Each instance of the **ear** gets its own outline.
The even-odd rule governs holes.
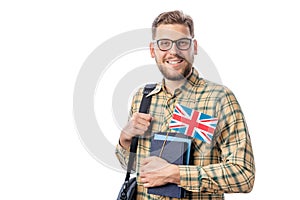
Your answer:
[[[150,53],[152,58],[155,58],[154,45],[152,42],[149,44],[150,49]]]
[[[195,38],[193,41],[194,55],[197,55],[198,53],[198,46],[197,41]]]

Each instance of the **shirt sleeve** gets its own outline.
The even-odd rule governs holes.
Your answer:
[[[250,138],[244,117],[239,105],[234,95],[227,89],[225,97],[222,98],[219,115],[219,134],[215,144],[219,146],[220,155],[219,158],[221,162],[204,166],[181,165],[179,166],[180,172],[180,186],[189,191],[196,192],[221,193],[246,193],[251,191],[254,185],[255,173],[255,167],[254,160]]]
[[[127,166],[129,158],[129,154],[130,154],[129,150],[125,149],[119,144],[117,144],[115,151],[116,156],[120,163],[120,164],[123,169],[127,170]]]

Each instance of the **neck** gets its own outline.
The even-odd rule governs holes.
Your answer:
[[[182,86],[185,81],[185,79],[179,80],[175,80],[177,81],[165,79],[165,86],[168,93],[173,94],[174,94],[174,91],[178,88]]]
[[[188,77],[191,75],[193,70],[191,70],[189,74],[184,78],[180,80],[170,80],[165,78],[165,86],[168,93],[174,94],[174,92],[175,90],[183,85]]]

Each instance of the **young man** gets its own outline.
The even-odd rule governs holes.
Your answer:
[[[150,44],[151,57],[155,59],[158,67],[164,77],[162,83],[157,84],[156,88],[151,92],[152,98],[149,114],[138,113],[139,106],[142,98],[143,87],[135,94],[132,103],[130,119],[120,134],[120,139],[116,149],[116,154],[122,165],[126,168],[131,140],[135,136],[140,136],[136,159],[136,166],[138,185],[138,192],[137,199],[170,199],[172,198],[148,194],[147,188],[164,185],[168,183],[174,183],[188,191],[183,199],[224,199],[224,193],[246,193],[252,191],[255,175],[255,167],[251,143],[243,113],[233,93],[226,87],[209,81],[199,77],[199,73],[193,66],[194,57],[197,53],[197,42],[194,38],[194,28],[192,18],[178,10],[160,14],[154,21],[152,25],[152,34],[153,40]],[[177,103],[219,119],[210,146],[201,140],[193,139],[192,146],[191,165],[174,165],[161,158],[150,155],[151,135],[156,132],[173,132],[168,128],[174,109]]]

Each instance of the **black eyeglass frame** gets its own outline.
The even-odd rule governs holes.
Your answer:
[[[161,51],[166,51],[170,50],[173,46],[174,42],[175,43],[177,48],[180,50],[187,50],[191,47],[192,41],[194,39],[190,38],[181,38],[177,40],[173,40],[165,38],[161,38],[163,39],[155,40],[154,39],[154,43],[155,41],[158,47]],[[162,40],[166,40],[172,42],[172,46],[171,44],[169,49],[161,49],[160,45],[159,44],[160,40],[161,42]],[[176,43],[182,40],[187,40],[189,41],[189,45],[188,47],[183,49],[179,47],[178,43]]]

